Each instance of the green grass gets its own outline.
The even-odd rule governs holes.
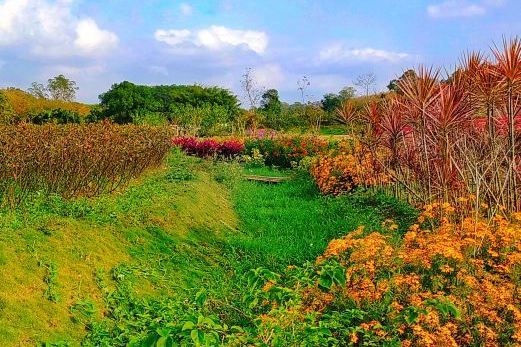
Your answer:
[[[354,195],[335,198],[321,196],[308,177],[297,177],[290,181],[276,185],[245,181],[238,183],[233,192],[234,205],[239,217],[241,234],[230,239],[228,243],[242,250],[248,259],[250,266],[269,266],[275,270],[291,264],[296,265],[315,258],[323,252],[329,241],[356,229],[359,225],[363,225],[369,230],[379,230],[383,221],[389,218],[397,220],[403,230],[414,220],[415,214],[412,209],[384,195],[360,192]]]
[[[201,288],[206,288],[209,296],[209,309],[230,323],[242,322],[239,299],[244,292],[241,276],[250,269],[261,266],[279,270],[289,264],[299,264],[313,259],[322,252],[330,239],[345,234],[362,224],[376,230],[385,218],[396,218],[404,229],[414,215],[410,208],[382,195],[360,193],[340,198],[321,197],[308,178],[298,175],[282,185],[249,182],[242,179],[242,174],[291,175],[288,171],[266,168],[243,168],[234,163],[215,163],[185,156],[173,151],[163,167],[150,172],[118,192],[96,198],[66,201],[59,197],[37,197],[17,210],[0,210],[0,307],[0,345],[34,345],[44,342],[65,342],[76,346],[87,336],[84,344],[88,346],[108,345],[125,345],[131,336],[142,337],[153,322],[178,320],[190,312],[186,305]]]
[[[320,134],[323,135],[344,135],[348,134],[347,126],[343,125],[325,125],[327,126],[322,126],[320,129]]]

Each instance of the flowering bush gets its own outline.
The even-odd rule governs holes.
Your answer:
[[[188,154],[204,158],[218,156],[229,159],[234,157],[242,153],[244,149],[244,145],[241,141],[234,139],[220,141],[213,139],[200,139],[193,137],[178,137],[173,139],[173,145],[179,147]]]
[[[456,224],[449,221],[461,211],[447,203],[426,206],[417,224],[413,225],[401,240],[396,240],[394,229],[398,227],[391,221],[385,221],[384,232],[366,232],[362,227],[342,238],[331,241],[323,255],[318,258],[316,264],[299,269],[288,269],[286,274],[260,281],[259,291],[264,293],[264,311],[260,312],[258,333],[268,345],[301,341],[323,344],[430,346],[500,346],[521,344],[521,213],[514,214],[512,222],[498,215],[492,222],[468,217]],[[276,299],[275,293],[286,293],[287,299]]]
[[[121,126],[106,122],[93,124],[72,124],[62,125],[46,124],[41,126],[26,124],[0,127],[0,204],[16,205],[36,191],[59,194],[67,198],[82,195],[92,196],[111,191],[141,174],[146,169],[158,166],[171,148],[170,141],[171,135],[168,129],[158,127],[129,125]]]
[[[340,152],[336,151],[316,159],[310,168],[310,172],[315,182],[322,193],[329,195],[338,195],[350,192],[358,186],[366,186],[382,185],[388,183],[390,179],[383,171],[375,160],[371,152],[358,146],[348,151],[348,147],[342,146],[345,149]]]
[[[271,165],[282,167],[289,168],[307,156],[315,156],[325,153],[332,146],[329,142],[318,137],[310,136],[278,136],[274,137],[268,137],[249,139],[245,141],[245,154],[252,156],[255,149],[264,157],[266,165],[273,166]]]

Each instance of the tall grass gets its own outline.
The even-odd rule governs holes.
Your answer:
[[[45,125],[41,126],[25,124],[0,127],[0,191],[2,204],[14,206],[36,191],[59,194],[67,198],[80,195],[90,196],[112,191],[139,174],[145,169],[159,165],[170,147],[171,139],[168,129],[142,126],[120,126],[106,123],[85,125]]]

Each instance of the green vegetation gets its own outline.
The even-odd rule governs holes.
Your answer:
[[[130,341],[159,338],[161,333],[171,336],[175,332],[178,341],[183,335],[190,344],[197,338],[209,342],[215,334],[221,339],[226,328],[230,339],[244,339],[243,329],[251,329],[253,313],[243,299],[247,284],[243,275],[253,268],[263,266],[272,270],[281,270],[287,265],[314,259],[324,248],[329,240],[362,223],[378,229],[385,218],[394,217],[405,227],[412,216],[409,210],[382,196],[372,197],[362,192],[358,195],[336,199],[321,197],[309,180],[298,175],[287,183],[272,185],[242,181],[242,172],[282,175],[291,172],[263,168],[244,169],[235,163],[215,162],[185,156],[175,151],[167,159],[165,165],[134,181],[126,190],[92,199],[82,198],[68,201],[56,196],[35,198],[16,209],[1,211],[0,272],[5,280],[0,285],[1,314],[0,319],[0,344],[70,343],[74,345],[83,340],[86,345],[124,345]]]
[[[230,126],[239,112],[238,99],[227,90],[216,87],[205,87],[196,85],[190,86],[175,85],[169,86],[149,86],[137,85],[126,81],[118,84],[114,84],[110,90],[100,95],[100,108],[92,118],[101,119],[108,118],[120,124],[139,122],[143,117],[158,116],[164,120],[178,125],[203,135],[217,131],[214,127],[223,127]]]
[[[267,185],[263,183],[245,181],[238,183],[234,190],[235,206],[239,217],[242,234],[230,240],[231,245],[245,251],[251,263],[250,268],[262,266],[267,267],[274,271],[282,269],[288,265],[298,265],[315,258],[322,253],[330,240],[355,229],[360,225],[377,230],[385,219],[392,218],[397,219],[403,230],[414,220],[414,214],[403,209],[392,200],[382,195],[365,194],[361,192],[356,195],[335,199],[321,196],[313,183],[306,177],[296,177],[285,184]]]

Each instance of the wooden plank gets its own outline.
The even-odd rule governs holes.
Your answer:
[[[244,176],[247,180],[268,183],[280,183],[286,181],[290,179],[290,177],[273,177],[267,176],[249,175]]]

